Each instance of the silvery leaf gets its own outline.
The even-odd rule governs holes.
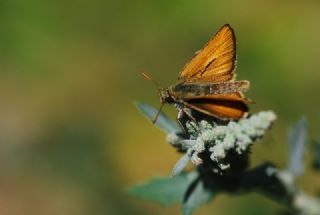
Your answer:
[[[172,171],[172,175],[173,177],[176,176],[182,172],[185,167],[186,167],[190,160],[190,158],[188,154],[186,154],[182,156],[177,162],[174,166]]]
[[[293,175],[298,176],[302,174],[304,169],[303,164],[304,152],[305,150],[307,126],[307,121],[305,117],[302,117],[298,123],[293,126],[289,132],[288,141],[289,152],[288,169]]]
[[[169,133],[181,132],[181,130],[177,123],[171,119],[161,112],[155,124],[157,127],[166,132]],[[151,121],[153,120],[154,116],[158,113],[158,109],[155,108],[147,104],[142,103],[138,102],[135,102],[135,104],[139,111],[144,114],[144,116]]]

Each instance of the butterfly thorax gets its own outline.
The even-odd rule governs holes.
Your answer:
[[[225,94],[229,94],[237,92],[241,92],[244,91],[249,88],[249,82],[247,81],[235,81],[233,82],[209,83],[179,83],[170,87],[171,91],[172,91],[171,94],[178,98],[184,98],[192,96],[192,97],[197,96],[204,96],[217,94],[221,95]]]

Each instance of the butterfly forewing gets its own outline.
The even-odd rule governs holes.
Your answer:
[[[234,33],[232,29],[229,25],[224,25],[215,35],[205,46],[202,50],[197,53],[193,58],[184,68],[180,73],[178,77],[178,80],[186,82],[223,82],[230,81],[234,79],[234,73],[236,61],[236,51],[235,38]]]

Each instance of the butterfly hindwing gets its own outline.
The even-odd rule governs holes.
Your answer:
[[[190,108],[205,114],[224,119],[239,119],[243,117],[247,114],[248,110],[247,104],[252,102],[243,97],[241,93],[233,93],[226,95],[213,95],[202,97],[197,97],[191,98],[185,101],[187,106]]]

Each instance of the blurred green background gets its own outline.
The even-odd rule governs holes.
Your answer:
[[[237,1],[167,1],[121,1],[81,0],[77,1],[3,0],[0,4],[0,209],[0,214],[15,215],[60,214],[178,214],[179,206],[164,208],[155,204],[138,200],[126,195],[125,189],[134,183],[147,180],[152,176],[167,176],[179,156],[165,141],[165,134],[148,123],[134,107],[132,101],[136,100],[159,106],[156,88],[141,77],[140,72],[144,71],[164,86],[174,83],[180,70],[196,50],[200,49],[223,24],[228,23],[235,29],[238,52],[238,79],[251,80],[251,90],[246,94],[258,103],[252,106],[251,112],[270,109],[278,113],[278,121],[265,138],[253,148],[252,166],[269,159],[281,167],[285,167],[287,151],[286,144],[288,128],[304,114],[309,119],[309,139],[319,139],[320,81],[320,1],[255,1],[251,0]],[[279,205],[257,194],[242,196],[219,195],[212,203],[196,211],[199,214],[271,214],[280,209]],[[308,166],[306,174],[300,178],[299,183],[306,192],[313,194],[320,190],[320,175],[312,172]],[[176,112],[173,107],[167,106],[163,110],[174,118]],[[308,151],[306,165],[310,165],[310,151]]]

